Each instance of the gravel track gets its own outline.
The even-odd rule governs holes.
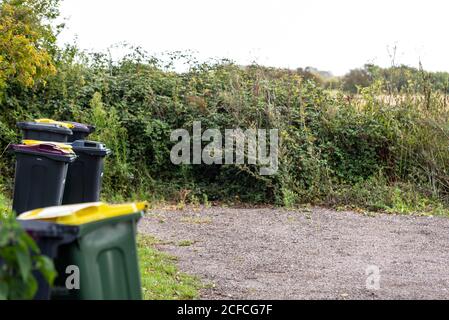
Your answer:
[[[275,208],[244,209],[213,207],[200,209],[170,210],[154,210],[139,223],[139,232],[154,236],[162,241],[158,248],[179,258],[178,264],[182,271],[199,276],[208,287],[201,292],[202,299],[449,299],[449,219],[442,217],[425,217],[390,215],[369,216],[348,211],[340,212],[321,208],[299,211],[291,211]],[[365,287],[369,276],[366,272],[368,266],[375,266],[380,269],[379,289]],[[377,279],[372,273],[369,279]],[[375,287],[375,282],[367,282]]]

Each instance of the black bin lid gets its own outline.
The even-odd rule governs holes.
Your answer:
[[[72,131],[77,132],[82,132],[89,133],[89,134],[95,131],[95,126],[90,125],[76,122],[69,121],[65,121],[65,123],[67,123],[73,125],[73,128],[71,128]]]
[[[99,156],[106,156],[110,154],[111,153],[110,149],[106,148],[105,144],[104,144],[100,142],[84,140],[77,140],[70,144],[75,152],[76,153],[82,152],[90,155]]]
[[[18,122],[17,125],[20,129],[25,130],[43,131],[48,132],[52,132],[67,135],[71,135],[73,134],[72,130],[63,126],[56,124],[47,123],[27,122]]]
[[[32,155],[45,157],[56,161],[69,162],[73,162],[77,157],[74,152],[67,152],[59,148],[51,142],[41,142],[41,143],[33,145],[17,144],[13,144],[9,145],[9,149],[17,153]]]
[[[79,231],[79,226],[71,226],[59,224],[54,223],[40,220],[18,220],[21,225],[26,231],[34,236],[41,237],[61,238],[66,237],[70,237],[73,235],[77,235]]]

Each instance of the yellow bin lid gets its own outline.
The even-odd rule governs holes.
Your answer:
[[[22,144],[29,146],[46,144],[47,145],[52,145],[56,147],[62,151],[66,153],[74,153],[72,146],[68,144],[56,142],[52,142],[35,140],[31,140],[27,139],[22,141]]]
[[[40,119],[35,119],[34,122],[41,123],[55,124],[66,128],[71,129],[75,127],[74,124],[58,121],[50,119],[44,118]]]
[[[147,206],[147,202],[140,202],[120,204],[108,204],[101,202],[94,202],[90,203],[86,203],[70,205],[57,206],[38,209],[33,210],[23,213],[16,218],[19,220],[43,220],[59,224],[70,225],[79,225],[111,218],[135,213],[146,210]]]

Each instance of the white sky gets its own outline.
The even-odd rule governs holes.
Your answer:
[[[200,59],[213,58],[229,58],[241,64],[247,64],[253,61],[263,65],[293,68],[311,66],[340,75],[352,68],[360,67],[369,61],[383,66],[391,65],[387,47],[398,46],[396,62],[416,66],[421,58],[425,69],[436,71],[449,71],[449,1],[445,0],[280,0],[136,0],[62,0],[62,16],[67,18],[67,28],[60,37],[60,43],[70,43],[77,36],[80,48],[91,50],[104,50],[112,45],[124,42],[142,47],[151,53],[187,49],[195,51]]]

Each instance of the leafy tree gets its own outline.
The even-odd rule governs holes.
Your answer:
[[[342,85],[344,90],[353,93],[357,93],[359,87],[364,88],[362,87],[367,87],[372,83],[372,79],[370,74],[366,68],[362,68],[364,69],[356,69],[350,70],[350,72],[343,77],[342,81],[343,85]]]
[[[447,72],[436,72],[432,74],[435,89],[439,90],[446,93],[449,93],[449,73]]]
[[[299,75],[301,75],[303,79],[307,80],[311,80],[320,85],[323,85],[324,81],[318,70],[311,67],[307,67],[305,68],[297,68],[296,71]]]
[[[56,52],[56,35],[61,26],[54,27],[52,23],[59,14],[58,8],[59,0],[4,0],[0,2],[0,98],[4,93],[6,88],[13,83],[17,83],[25,87],[32,87],[36,82],[45,81],[46,77],[56,73],[52,55]]]

